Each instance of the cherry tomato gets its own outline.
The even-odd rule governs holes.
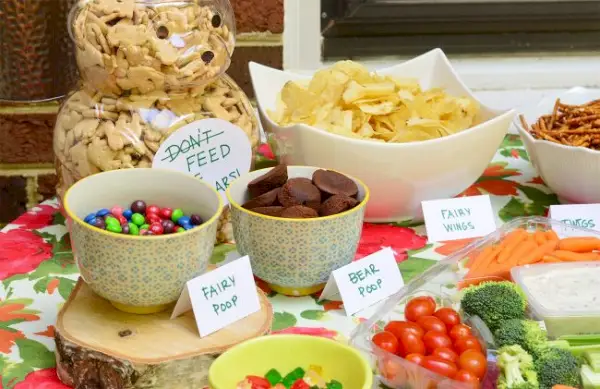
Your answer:
[[[479,351],[471,349],[468,349],[461,354],[459,358],[459,365],[462,370],[468,371],[472,373],[476,376],[481,379],[484,377],[486,371],[487,365],[487,360],[485,356]]]
[[[406,355],[405,359],[418,365],[421,365],[425,357],[423,354],[415,353],[410,354]]]
[[[440,347],[442,348],[437,348],[433,351],[432,356],[436,356],[442,359],[450,361],[454,363],[458,363],[459,356],[455,351],[448,347]]]
[[[391,353],[397,354],[399,345],[398,340],[392,333],[385,331],[377,333],[373,336],[372,341],[380,348]]]
[[[427,353],[432,353],[435,349],[444,347],[451,348],[452,346],[452,342],[450,338],[444,333],[436,331],[429,331],[424,334],[423,341],[426,347]]]
[[[420,326],[415,323],[404,321],[391,321],[385,326],[384,330],[392,333],[399,339],[404,332],[411,332],[419,337],[423,336],[425,332]]]
[[[462,323],[459,315],[454,309],[445,307],[447,308],[441,308],[436,311],[433,316],[441,320],[446,326],[449,332],[455,325]]]
[[[457,324],[452,327],[449,334],[451,338],[455,341],[460,338],[472,336],[471,328],[466,325],[462,324]]]
[[[417,323],[426,331],[436,331],[444,333],[447,331],[446,326],[441,320],[433,316],[422,316],[417,319]]]
[[[435,301],[432,297],[426,296],[422,296],[411,299],[408,303],[405,308],[405,317],[408,321],[415,322],[419,317],[424,316],[431,316],[435,311],[436,305]]]
[[[479,378],[469,371],[465,370],[459,370],[455,376],[454,375],[454,380],[467,383],[471,383],[474,384],[473,387],[477,387],[479,383]]]
[[[428,356],[424,358],[421,366],[433,372],[438,374],[449,378],[453,378],[456,374],[458,370],[456,365],[452,362],[444,360],[440,358],[433,356]]]
[[[472,336],[467,336],[459,339],[455,341],[454,346],[455,351],[461,354],[470,349],[475,350],[481,352],[483,351],[478,339]]]
[[[425,345],[422,339],[413,333],[409,332],[404,332],[401,336],[400,341],[403,350],[405,354],[411,354],[416,353],[421,354],[425,354],[426,350]]]

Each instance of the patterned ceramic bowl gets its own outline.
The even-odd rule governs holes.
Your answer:
[[[251,172],[237,179],[226,191],[231,207],[233,231],[239,253],[250,257],[254,274],[269,284],[272,289],[279,293],[296,296],[312,294],[322,289],[332,271],[352,262],[356,252],[361,232],[366,205],[369,199],[369,190],[361,181],[349,176],[359,187],[358,199],[362,201],[355,208],[339,214],[325,217],[306,219],[289,219],[262,215],[243,208],[241,205],[249,199],[246,185],[254,179],[268,172],[270,168]],[[288,178],[303,177],[312,178],[312,173],[320,168],[299,166],[288,166]]]
[[[127,312],[145,314],[158,312],[166,309],[177,300],[186,282],[206,270],[214,245],[218,219],[222,209],[222,200],[216,191],[206,183],[190,175],[173,171],[157,169],[123,169],[92,175],[74,184],[67,192],[64,199],[64,207],[67,214],[73,249],[82,277],[95,293],[108,300],[117,308]],[[150,204],[180,208],[187,214],[198,214],[205,220],[205,224],[182,233],[148,237],[116,234],[90,226],[82,220],[90,213],[100,209],[115,206],[127,207],[138,198]]]

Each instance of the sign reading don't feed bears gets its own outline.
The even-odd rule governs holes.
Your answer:
[[[176,131],[163,142],[154,157],[152,167],[170,169],[188,173],[209,183],[219,192],[226,203],[225,192],[230,183],[250,170],[252,155],[251,143],[246,133],[240,127],[221,119],[204,119],[187,124]]]

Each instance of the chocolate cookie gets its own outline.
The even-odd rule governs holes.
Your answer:
[[[262,176],[258,177],[250,182],[247,187],[251,198],[254,198],[266,193],[276,188],[283,186],[286,182],[288,178],[286,165],[278,165]]]
[[[315,218],[319,216],[317,212],[312,208],[300,205],[298,205],[287,208],[282,212],[281,217],[284,218],[302,219],[307,218]]]
[[[313,173],[312,181],[315,186],[323,192],[330,195],[336,195],[341,194],[350,197],[356,197],[358,194],[358,187],[354,181],[347,177],[337,172],[326,170],[318,170]]]
[[[290,207],[298,205],[303,205],[317,210],[321,203],[321,193],[317,187],[311,183],[313,182],[306,178],[293,178],[288,180],[286,184],[281,189],[277,197],[280,203],[285,207]]]
[[[277,217],[281,217],[282,214],[285,209],[284,207],[280,206],[269,206],[267,207],[259,207],[251,209],[254,212],[269,216]]]
[[[354,207],[359,204],[359,201],[351,197],[344,195],[333,195],[322,204],[319,208],[319,216],[328,216],[338,214],[348,210]]]
[[[280,191],[280,188],[276,188],[272,190],[250,200],[243,204],[242,207],[246,209],[254,210],[254,208],[263,207],[269,207],[275,204],[277,200],[277,197]]]

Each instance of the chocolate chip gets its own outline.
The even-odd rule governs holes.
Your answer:
[[[300,205],[298,205],[287,208],[282,212],[281,217],[284,218],[302,219],[307,218],[315,218],[319,216],[317,212],[312,208]]]
[[[251,198],[254,198],[270,191],[276,188],[283,186],[286,182],[288,178],[286,165],[278,165],[262,176],[258,177],[252,181],[248,185],[248,190]]]
[[[276,188],[253,199],[248,201],[241,206],[246,209],[253,210],[259,207],[269,207],[275,204],[278,195],[280,191],[280,188]]]
[[[281,189],[277,197],[280,203],[285,207],[290,207],[298,205],[303,205],[317,210],[321,203],[321,193],[317,187],[307,178],[293,178],[288,180],[286,184]]]
[[[159,39],[165,39],[169,37],[169,30],[165,25],[158,27],[157,31],[156,29],[156,34]]]
[[[118,333],[119,337],[126,337],[132,335],[132,331],[128,329],[126,330],[121,331]]]
[[[285,209],[284,207],[280,206],[270,206],[266,207],[261,207],[253,208],[252,211],[258,213],[269,216],[277,217],[281,217],[282,214]]]
[[[328,216],[338,214],[348,210],[354,207],[359,204],[359,201],[351,197],[344,195],[333,195],[325,201],[323,203],[319,208],[319,216]]]
[[[215,56],[213,52],[211,51],[205,51],[201,56],[202,61],[207,64],[211,62],[213,60]]]
[[[215,14],[212,18],[211,21],[211,25],[212,23],[213,28],[217,28],[220,27],[221,23],[222,20],[220,15],[219,14]]]
[[[356,197],[358,193],[358,188],[355,182],[349,178],[337,172],[326,170],[318,170],[313,173],[312,180],[315,186],[326,194],[333,195],[342,194],[351,197]]]

